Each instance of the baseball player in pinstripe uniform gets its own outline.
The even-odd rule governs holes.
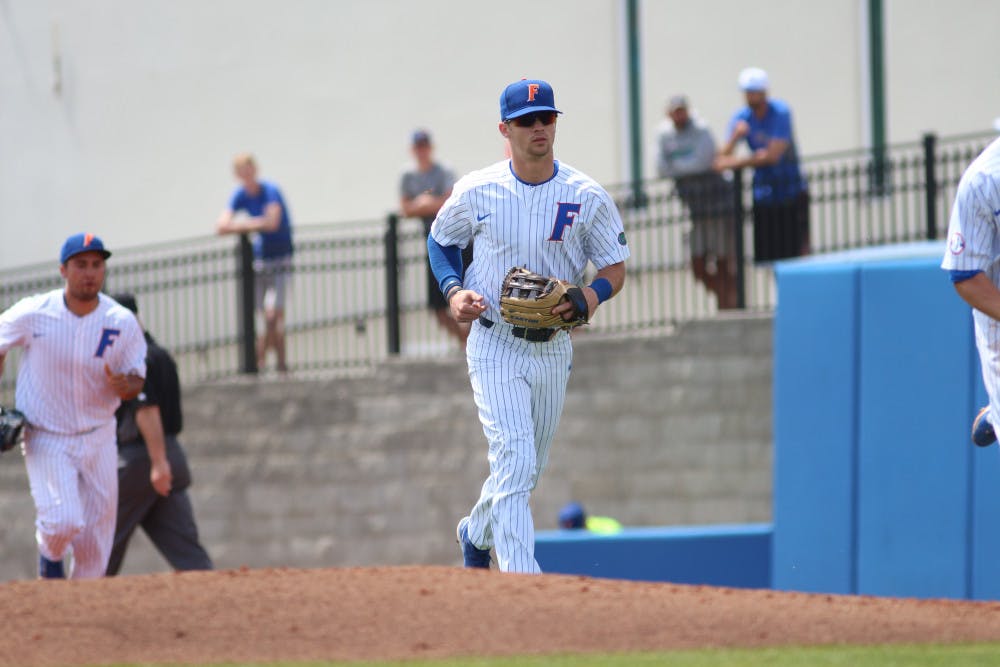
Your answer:
[[[144,384],[146,344],[140,327],[134,315],[101,292],[109,253],[99,238],[91,234],[77,234],[66,239],[59,258],[66,287],[22,299],[0,315],[0,373],[6,353],[15,346],[24,350],[18,369],[15,401],[27,421],[23,451],[31,491],[36,507],[36,537],[39,548],[39,576],[46,578],[65,578],[63,559],[71,551],[73,578],[94,578],[104,576],[114,536],[117,504],[117,460],[115,411],[121,401],[138,395]]]
[[[950,218],[947,247],[941,267],[949,272],[956,291],[972,307],[976,342],[980,358],[984,383],[989,397],[989,404],[982,408],[974,421],[972,437],[974,443],[985,447],[996,441],[993,425],[1000,417],[1000,181],[1000,138],[992,142],[970,165],[961,178]]]
[[[513,327],[500,317],[499,291],[508,269],[521,265],[537,273],[580,284],[589,260],[598,271],[592,283],[583,288],[591,318],[600,304],[621,290],[625,279],[625,261],[629,255],[621,219],[613,201],[597,183],[573,167],[555,160],[553,151],[557,114],[552,87],[542,80],[521,80],[506,87],[501,95],[499,131],[510,144],[510,159],[468,174],[459,181],[433,223],[428,240],[429,259],[455,319],[472,324],[466,348],[470,379],[488,447],[489,475],[473,508],[459,523],[457,531],[466,567],[489,568],[491,547],[501,572],[540,573],[534,554],[534,526],[528,500],[546,464],[562,410],[572,361],[571,336],[563,329],[526,329]],[[474,241],[475,258],[462,279],[461,250]],[[562,302],[551,311],[568,319],[574,306]]]

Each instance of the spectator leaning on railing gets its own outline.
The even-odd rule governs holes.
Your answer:
[[[716,169],[754,168],[753,185],[754,258],[757,263],[809,254],[809,199],[806,181],[801,173],[790,108],[784,101],[768,97],[769,78],[763,69],[748,68],[739,73],[739,86],[745,95],[746,106],[736,111],[730,121],[727,140],[716,160]],[[734,153],[739,143],[744,139],[751,152],[748,157],[736,157]]]
[[[236,234],[257,233],[254,240],[255,308],[264,313],[265,331],[257,340],[257,367],[263,371],[268,349],[274,349],[277,359],[277,371],[287,373],[285,333],[285,309],[286,295],[291,279],[293,248],[290,214],[278,185],[257,178],[257,165],[252,155],[243,152],[233,159],[234,174],[241,184],[232,194],[229,204],[217,221],[216,229],[218,234]],[[249,217],[237,218],[236,213],[243,211]]]
[[[674,178],[677,193],[689,210],[693,226],[687,238],[694,277],[715,294],[719,310],[736,308],[738,304],[735,265],[733,186],[712,166],[716,155],[716,144],[710,129],[689,113],[688,102],[684,96],[678,95],[670,98],[666,108],[667,117],[659,129],[657,170],[660,178]]]

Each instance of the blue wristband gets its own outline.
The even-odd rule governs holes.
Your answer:
[[[461,289],[462,285],[461,281],[456,279],[450,279],[447,283],[442,291],[442,293],[447,301],[452,290],[457,287],[457,288]]]
[[[606,301],[611,297],[613,290],[611,283],[608,279],[601,277],[593,281],[589,286],[589,287],[593,289],[597,295],[599,303],[602,303]]]

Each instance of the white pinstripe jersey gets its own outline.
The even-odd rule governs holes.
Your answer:
[[[960,180],[949,223],[947,247],[941,267],[947,270],[971,271],[982,270],[994,284],[1000,286],[1000,138],[992,142],[968,167]]]
[[[591,178],[565,163],[555,162],[556,172],[552,178],[540,184],[525,183],[515,176],[509,161],[503,161],[464,176],[456,185],[432,224],[431,235],[440,245],[466,247],[470,241],[474,243],[475,253],[471,267],[466,270],[463,286],[484,296],[488,306],[487,317],[496,320],[499,316],[499,292],[503,278],[511,267],[522,266],[542,275],[552,276],[577,284],[582,281],[588,259],[599,269],[625,260],[630,256],[619,212],[607,192]]]
[[[33,426],[55,433],[71,434],[89,431],[112,422],[120,400],[108,384],[104,367],[106,362],[112,371],[120,373],[134,372],[145,377],[146,344],[140,326],[132,313],[104,294],[100,294],[98,308],[83,317],[75,315],[65,305],[62,288],[22,299],[0,315],[0,354],[18,346],[24,348],[18,371],[15,404]]]

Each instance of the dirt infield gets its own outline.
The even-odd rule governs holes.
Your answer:
[[[823,595],[633,582],[558,575],[524,576],[449,567],[404,567],[295,570],[269,569],[146,575],[87,581],[25,581],[0,584],[0,604],[9,627],[0,640],[0,664],[20,666],[174,662],[383,659],[647,650],[727,646],[1000,641],[1000,603]]]

